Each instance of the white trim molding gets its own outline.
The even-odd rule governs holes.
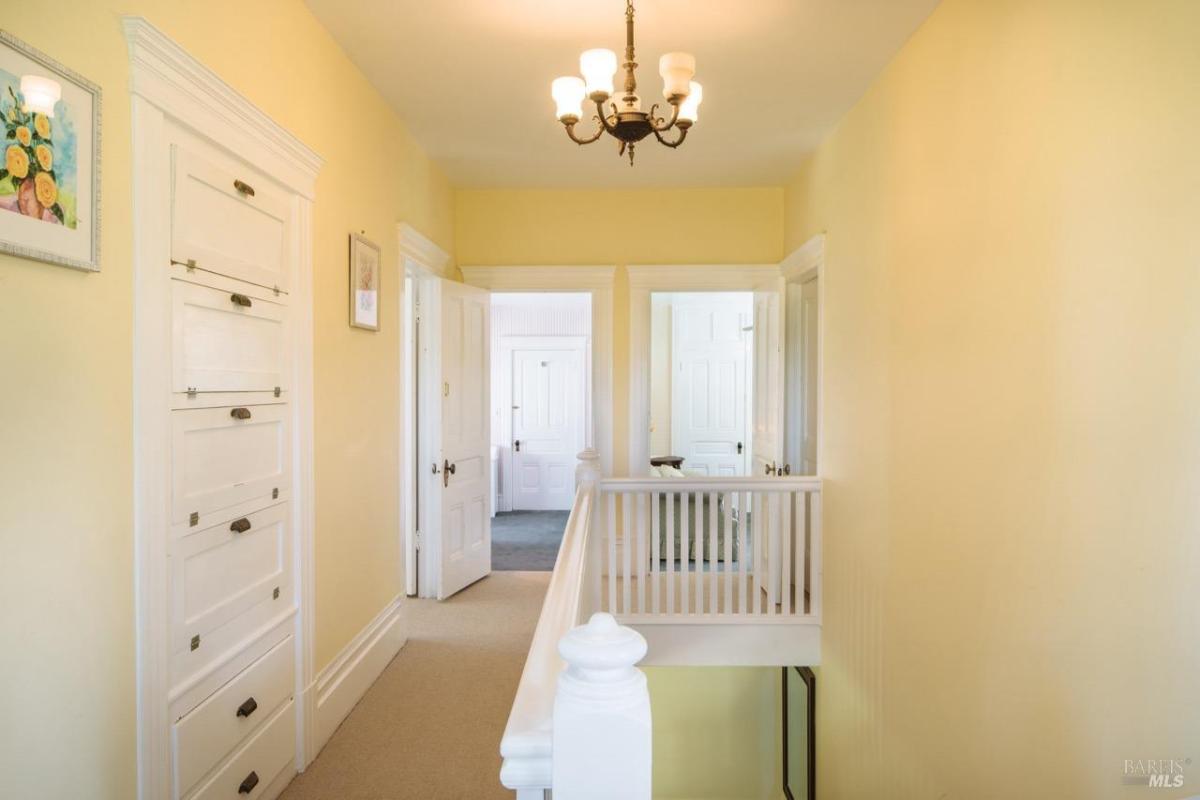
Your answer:
[[[430,239],[422,234],[410,225],[406,223],[399,223],[397,233],[399,249],[402,259],[409,258],[426,268],[438,274],[444,274],[451,260],[451,256]],[[403,271],[399,275],[403,280]],[[403,270],[403,260],[401,266]]]
[[[815,235],[803,245],[788,255],[779,265],[781,275],[788,281],[803,281],[812,273],[819,271],[824,262],[825,240],[825,233]]]
[[[589,292],[592,297],[592,401],[593,419],[590,427],[594,441],[588,441],[586,446],[599,452],[603,474],[612,476],[615,439],[613,408],[613,283],[615,268],[611,266],[460,266],[465,283],[496,292]]]
[[[169,420],[164,388],[170,384],[170,313],[164,300],[168,295],[170,248],[170,188],[169,128],[173,123],[213,140],[250,162],[295,194],[294,260],[290,297],[295,346],[292,355],[293,462],[292,491],[297,612],[295,625],[298,708],[296,769],[303,769],[312,756],[313,706],[303,689],[313,681],[314,579],[312,276],[313,200],[322,158],[142,17],[124,17],[122,23],[129,50],[133,148],[134,260],[134,497],[138,795],[143,800],[170,797],[169,738],[168,611],[165,532],[170,530],[168,493],[162,477],[170,473]]]
[[[341,651],[318,675],[311,692],[316,698],[315,747],[312,758],[322,749],[335,731],[399,652],[407,640],[400,617],[401,597],[397,596],[366,626]]]
[[[650,371],[651,320],[651,294],[655,292],[705,292],[752,291],[766,281],[781,276],[778,264],[748,264],[740,265],[628,265],[630,316],[629,345],[629,475],[636,476],[645,474],[649,467],[651,394]]]

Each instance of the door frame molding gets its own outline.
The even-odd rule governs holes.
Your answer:
[[[585,444],[598,450],[603,474],[613,475],[613,456],[615,443],[613,413],[613,282],[615,266],[559,266],[460,266],[466,283],[495,292],[585,292],[591,294],[592,316],[591,346],[592,354],[591,406],[592,410],[591,426],[585,424]]]
[[[450,255],[411,225],[403,222],[397,225],[398,262],[395,298],[400,311],[397,335],[399,340],[401,388],[401,403],[400,440],[398,448],[400,489],[398,493],[401,546],[403,557],[401,581],[407,596],[419,595],[419,576],[429,574],[428,548],[419,548],[416,534],[419,529],[416,508],[426,508],[433,497],[429,476],[417,466],[425,461],[409,448],[413,441],[421,448],[424,440],[414,426],[409,426],[409,414],[416,420],[428,413],[424,398],[417,398],[416,386],[420,384],[418,371],[428,367],[418,359],[410,371],[408,360],[417,342],[409,342],[407,336],[416,331],[415,321],[408,318],[407,299],[404,295],[405,279],[411,275],[416,302],[429,294],[429,280],[444,276],[451,261]]]
[[[497,347],[501,363],[508,376],[509,398],[513,396],[515,389],[512,382],[513,358],[516,351],[529,349],[558,350],[582,353],[584,358],[584,404],[582,433],[584,441],[582,449],[587,447],[589,416],[591,412],[591,372],[588,368],[591,362],[591,346],[590,337],[577,335],[525,335],[516,334],[501,336]],[[498,488],[504,499],[504,508],[496,511],[514,511],[515,491],[513,483],[515,472],[515,454],[509,446],[506,459],[507,465],[498,482]],[[512,441],[512,415],[511,410],[502,426],[501,433],[507,433],[507,440]],[[572,464],[577,460],[572,455]],[[496,391],[493,383],[492,391]]]
[[[314,660],[315,621],[313,419],[313,204],[321,157],[144,18],[125,15],[121,21],[129,53],[133,152],[134,434],[134,577],[136,625],[137,767],[138,797],[147,800],[170,796],[169,749],[169,604],[166,567],[169,498],[162,480],[170,463],[169,416],[163,388],[169,385],[170,365],[169,310],[165,305],[171,244],[169,217],[170,163],[166,156],[168,120],[219,143],[294,192],[295,229],[289,313],[292,328],[293,434],[292,508],[297,611],[295,619],[297,735],[295,765],[301,771],[315,756],[316,698]]]
[[[746,264],[738,265],[627,265],[630,305],[629,348],[629,422],[628,475],[643,475],[649,466],[651,393],[650,376],[651,320],[651,294],[655,292],[692,292],[753,291],[763,281],[780,275],[780,266],[776,264]]]
[[[779,265],[786,284],[794,283],[801,284],[813,278],[818,278],[817,351],[817,404],[816,417],[817,443],[817,471],[819,475],[823,461],[821,452],[824,446],[824,409],[825,405],[824,390],[825,382],[824,377],[826,330],[826,265],[825,244],[826,234],[822,232],[814,235],[798,248],[789,254]],[[787,434],[785,413],[785,447]],[[786,309],[786,294],[783,300]],[[785,363],[785,386],[786,382],[786,367]]]

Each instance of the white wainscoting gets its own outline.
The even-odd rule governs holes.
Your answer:
[[[407,637],[400,620],[401,597],[397,596],[365,627],[343,649],[334,660],[321,671],[315,680],[316,704],[315,758],[338,727],[405,644]]]

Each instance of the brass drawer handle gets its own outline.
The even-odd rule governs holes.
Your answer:
[[[232,293],[229,298],[233,304],[243,307],[252,307],[252,300],[246,295],[238,293]]]
[[[230,413],[231,417],[236,419],[243,420],[250,419],[252,415],[249,409],[244,407],[240,407],[236,408],[233,408]]]
[[[251,771],[247,777],[243,781],[240,785],[238,791],[239,794],[250,794],[259,783],[259,778],[255,771]]]
[[[256,700],[252,697],[251,697],[238,707],[236,717],[248,717],[256,711],[258,707]]]
[[[243,517],[233,522],[230,526],[230,530],[235,533],[243,533],[247,531],[251,528],[251,523],[247,518]]]
[[[233,184],[235,189],[244,196],[255,196],[255,191],[253,187],[241,180],[235,179]]]

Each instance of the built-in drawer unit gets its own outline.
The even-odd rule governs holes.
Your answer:
[[[179,263],[191,263],[200,269],[287,291],[292,246],[292,202],[290,197],[270,181],[233,159],[208,151],[203,155],[185,144],[173,146],[174,174],[171,216],[172,260]]]
[[[287,388],[287,341],[286,306],[254,296],[246,292],[200,285],[182,280],[172,280],[172,392],[233,392],[256,391],[270,392]]]
[[[296,745],[296,729],[294,700],[287,700],[281,708],[206,780],[202,780],[198,787],[185,797],[189,800],[257,800],[287,765],[293,761]]]
[[[173,753],[177,794],[181,796],[271,716],[283,703],[294,696],[294,653],[293,638],[289,636],[175,724],[173,731]]]
[[[290,408],[285,404],[267,404],[172,411],[172,523],[202,526],[208,522],[205,516],[257,498],[264,498],[263,506],[275,499],[286,499],[290,482],[291,447],[289,417]]]
[[[189,650],[195,637],[208,638],[212,632],[233,622],[253,606],[268,601],[292,597],[290,516],[286,502],[232,519],[174,541],[171,546],[172,650]]]

